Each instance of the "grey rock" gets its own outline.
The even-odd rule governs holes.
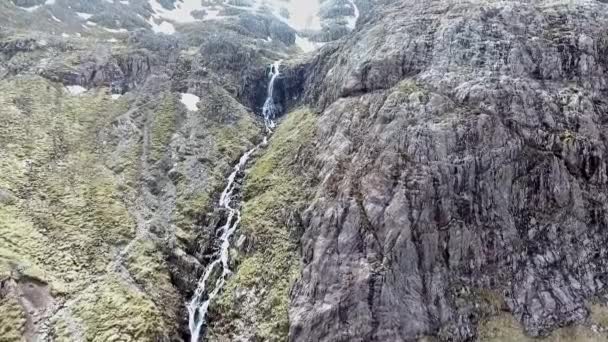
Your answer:
[[[607,273],[606,157],[604,118],[608,112],[607,92],[608,42],[604,38],[608,33],[608,7],[598,1],[582,1],[565,5],[547,1],[482,3],[397,1],[374,7],[351,37],[325,47],[307,68],[306,99],[319,110],[317,156],[310,162],[317,167],[320,185],[305,218],[306,230],[301,240],[303,271],[292,291],[290,341],[408,341],[430,334],[447,341],[467,341],[477,337],[477,326],[485,314],[475,302],[463,303],[453,289],[463,286],[503,294],[508,308],[532,336],[544,336],[558,327],[583,321],[588,314],[584,303],[604,290]]]
[[[16,199],[15,198],[13,194],[8,190],[0,187],[0,204],[3,205],[10,205],[14,203]]]

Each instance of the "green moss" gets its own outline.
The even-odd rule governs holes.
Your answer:
[[[169,331],[163,318],[167,311],[157,306],[153,300],[160,297],[162,290],[167,288],[168,274],[157,254],[151,253],[149,245],[136,246],[130,267],[143,288],[151,288],[145,279],[161,282],[158,289],[150,295],[145,294],[113,271],[108,272],[108,266],[122,248],[135,237],[135,222],[128,212],[125,202],[126,193],[115,173],[107,167],[107,150],[114,143],[103,133],[126,109],[127,103],[111,100],[105,89],[91,90],[80,96],[70,96],[62,86],[34,76],[0,80],[0,146],[0,186],[15,197],[11,204],[0,206],[0,279],[30,277],[49,284],[52,294],[58,302],[74,301],[73,312],[76,321],[81,322],[89,340],[153,340]],[[59,340],[70,340],[69,323],[58,318],[56,330]],[[2,302],[2,320],[19,314],[19,306]],[[140,149],[133,146],[131,153],[128,170],[135,177]]]
[[[575,139],[576,141],[576,137],[575,135],[572,131],[568,130],[567,130],[561,134],[560,139],[561,141],[567,145],[570,144],[574,143]]]
[[[409,96],[409,95],[414,93],[417,92],[423,92],[423,89],[418,86],[415,81],[414,81],[410,79],[405,79],[397,84],[396,88],[401,92]]]
[[[482,323],[479,327],[478,332],[478,340],[486,342],[531,342],[535,341],[558,342],[595,342],[606,341],[607,337],[605,334],[595,332],[588,327],[584,326],[569,326],[555,330],[552,334],[545,338],[533,338],[526,335],[520,323],[511,315],[504,312]]]
[[[133,246],[125,263],[128,270],[134,281],[142,287],[145,293],[149,294],[154,302],[166,304],[167,308],[179,308],[179,297],[172,285],[171,280],[164,257],[161,252],[162,248],[149,240],[143,240],[139,239]],[[173,320],[178,313],[164,312],[165,325],[178,324]]]
[[[10,295],[4,298],[0,298],[0,313],[1,317],[0,322],[0,340],[4,342],[18,342],[23,340],[22,335],[25,329],[26,319],[25,315],[17,299]]]
[[[160,308],[134,288],[128,286],[123,281],[113,277],[107,277],[95,287],[90,288],[80,296],[78,301],[73,305],[72,312],[75,319],[83,323],[85,339],[92,342],[97,341],[155,341],[156,336],[163,336],[165,327],[164,323],[158,315]],[[55,334],[59,340],[69,340],[69,330],[60,324]]]
[[[154,111],[154,118],[151,125],[150,140],[151,151],[150,155],[153,160],[159,160],[165,152],[173,134],[175,132],[176,126],[177,100],[172,94],[168,93],[162,95],[163,99]]]
[[[219,154],[227,157],[231,160],[235,160],[240,157],[246,144],[243,143],[243,139],[249,137],[254,136],[259,132],[259,128],[255,124],[253,120],[250,116],[244,116],[237,121],[236,125],[219,125],[215,126],[211,129],[211,133],[214,138],[215,146]]]
[[[268,341],[286,341],[289,326],[288,317],[289,290],[299,271],[299,258],[293,228],[288,225],[287,216],[291,213],[300,210],[307,201],[308,195],[305,178],[294,163],[298,153],[314,138],[316,123],[315,115],[308,110],[303,109],[288,114],[285,120],[278,128],[267,148],[251,168],[246,178],[244,191],[245,201],[243,205],[241,231],[254,245],[254,252],[242,258],[234,276],[229,281],[214,311],[223,316],[212,326],[212,335],[229,335],[234,333],[233,319],[237,318],[251,328],[257,339]],[[241,298],[238,293],[244,290],[253,293],[245,299]]]
[[[209,147],[213,160],[208,161],[210,165],[206,187],[193,188],[189,182],[181,182],[177,185],[178,193],[176,204],[175,222],[177,227],[177,237],[183,241],[193,241],[197,222],[201,216],[209,212],[213,203],[212,193],[220,191],[225,181],[226,173],[244,152],[252,146],[251,141],[259,135],[260,130],[253,117],[245,112],[241,113],[235,124],[229,124],[222,122],[216,117],[217,113],[209,112],[209,103],[201,103],[201,111],[206,120],[205,126],[209,131]]]
[[[605,305],[595,303],[591,305],[590,306],[590,317],[593,322],[605,328],[608,328],[608,307]]]

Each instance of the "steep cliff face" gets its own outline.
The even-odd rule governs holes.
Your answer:
[[[596,302],[603,302],[608,266],[606,262],[606,157],[605,117],[607,113],[608,18],[606,5],[596,1],[472,2],[437,1],[425,3],[401,1],[381,7],[346,40],[323,49],[312,65],[306,88],[309,100],[319,111],[315,159],[320,185],[305,216],[305,233],[301,240],[303,271],[292,292],[290,340],[297,341],[405,341],[432,335],[442,340],[463,341],[479,338],[485,340],[506,338],[502,331],[489,332],[483,329],[509,311],[530,336],[549,335],[556,328],[576,323],[592,329],[576,336],[593,340],[606,340],[606,326],[598,327]]]

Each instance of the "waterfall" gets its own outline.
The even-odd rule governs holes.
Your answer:
[[[265,125],[268,132],[272,132],[272,130],[275,126],[274,120],[279,113],[275,103],[273,94],[274,92],[274,87],[276,79],[280,74],[280,65],[281,61],[275,61],[270,68],[269,75],[270,79],[268,87],[267,97],[263,107],[263,113]]]
[[[191,342],[199,342],[210,303],[219,293],[225,284],[228,276],[232,273],[229,267],[229,257],[230,239],[237,229],[241,219],[239,203],[233,204],[232,199],[238,188],[235,183],[236,177],[245,167],[251,155],[258,149],[267,144],[269,136],[275,126],[274,120],[278,112],[273,98],[274,84],[279,73],[280,61],[273,63],[269,75],[268,95],[263,108],[264,121],[266,129],[262,142],[243,154],[227,179],[227,183],[220,197],[218,205],[228,212],[226,221],[220,229],[221,235],[219,239],[220,244],[218,252],[214,255],[213,260],[207,267],[203,275],[199,280],[194,294],[190,302],[186,304],[189,316],[189,328],[191,336]],[[213,289],[209,289],[209,283],[211,279],[215,279]]]
[[[232,273],[229,267],[228,254],[229,256],[230,239],[236,230],[240,221],[240,211],[237,206],[231,205],[233,195],[236,189],[235,180],[236,176],[245,166],[249,158],[261,145],[265,144],[265,139],[263,142],[251,149],[241,156],[239,161],[228,178],[227,184],[221,195],[219,202],[219,206],[227,211],[228,215],[225,224],[220,228],[221,234],[219,239],[220,243],[220,248],[214,259],[207,267],[202,278],[200,279],[196,290],[191,300],[187,305],[189,316],[189,326],[192,342],[199,342],[201,330],[205,322],[206,315],[211,301],[217,296],[224,285],[228,276]],[[219,273],[214,285],[212,292],[208,293],[207,298],[203,299],[205,294],[209,289],[207,284],[211,277],[215,272]]]
[[[354,17],[352,18],[348,18],[347,20],[349,25],[348,25],[351,30],[355,28],[356,26],[357,20],[359,19],[360,13],[360,12],[357,6],[354,1],[355,0],[348,0],[348,1],[353,8],[354,12]]]

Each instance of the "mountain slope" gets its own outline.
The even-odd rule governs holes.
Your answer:
[[[608,340],[606,195],[607,189],[605,118],[608,113],[608,5],[599,1],[494,1],[326,0],[310,6],[297,1],[153,1],[0,0],[0,339],[11,341],[187,341],[191,332],[186,304],[203,281],[206,297],[223,276],[228,280],[203,317],[205,341],[602,341]],[[219,200],[225,185],[232,184],[230,204],[240,220],[226,254],[230,272],[201,279],[217,255],[229,213]],[[282,115],[273,129],[261,117],[272,84],[272,100]],[[233,168],[252,147],[259,146],[247,164],[228,181]]]

